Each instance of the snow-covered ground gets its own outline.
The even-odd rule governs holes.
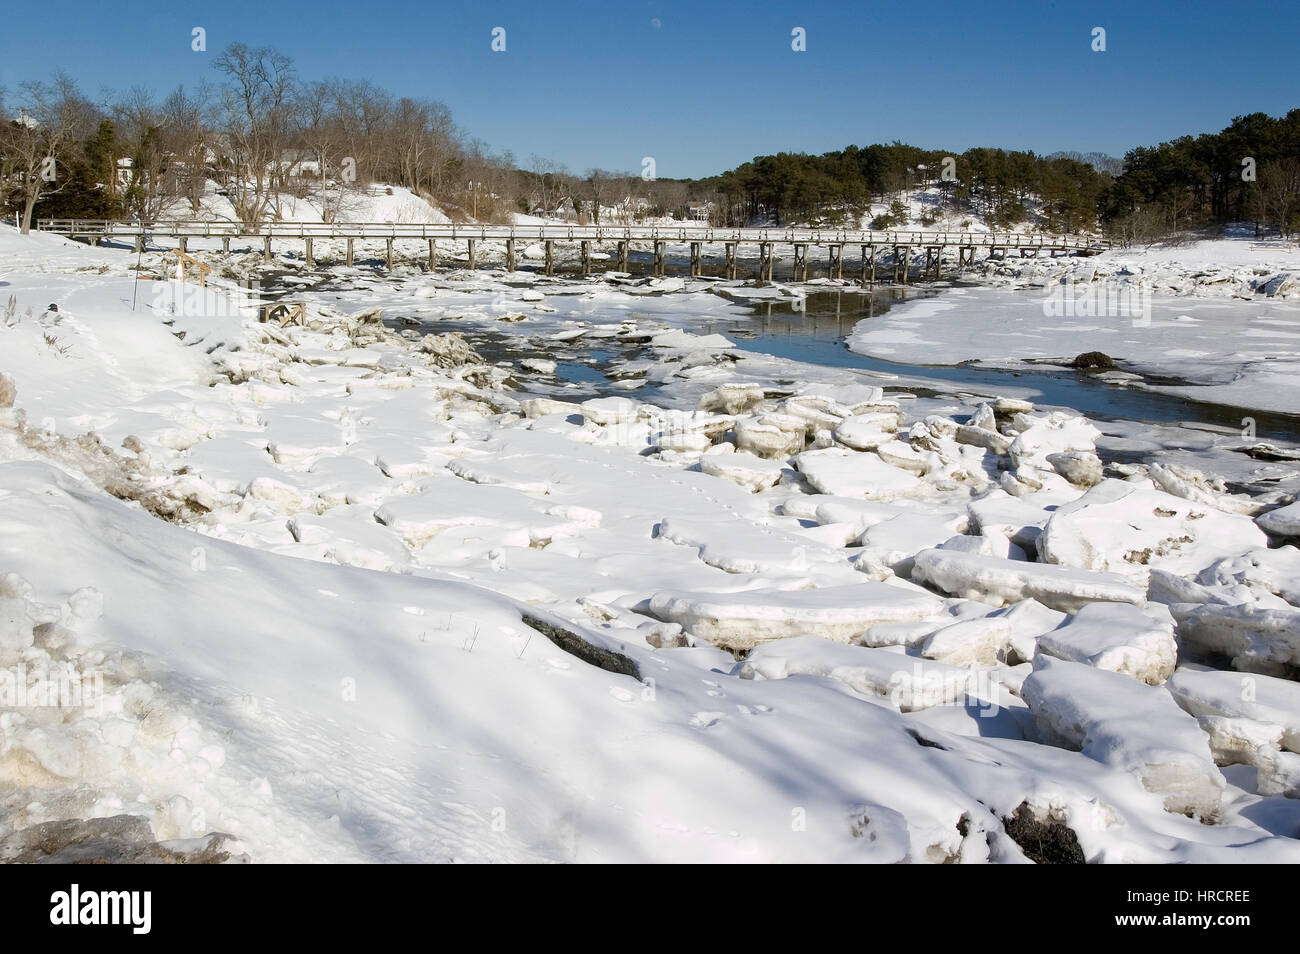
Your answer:
[[[1238,235],[1181,246],[1107,252],[1092,258],[1008,260],[982,263],[976,277],[985,287],[955,288],[936,298],[907,303],[872,321],[861,323],[847,339],[851,350],[904,363],[950,365],[971,361],[994,367],[1021,367],[1028,361],[1068,363],[1083,352],[1100,351],[1113,358],[1132,385],[1250,410],[1300,414],[1300,301],[1300,247]]]
[[[1300,550],[1300,518],[1289,491],[1229,494],[1216,455],[1185,443],[1177,464],[1153,454],[1162,431],[1132,426],[1133,462],[1102,469],[1096,426],[1075,415],[1036,408],[1016,392],[909,398],[904,381],[747,353],[697,327],[700,314],[739,318],[753,295],[799,296],[798,289],[711,288],[673,278],[640,284],[462,273],[335,271],[332,281],[291,296],[307,306],[306,325],[263,323],[231,304],[232,283],[132,282],[134,254],[1,230],[0,392],[0,687],[64,666],[89,688],[85,704],[0,706],[0,858],[19,854],[46,821],[138,815],[175,851],[213,843],[252,861],[1026,861],[1025,824],[1067,829],[1087,861],[1300,861]],[[553,370],[598,349],[618,353],[618,379],[592,398]],[[1259,482],[1285,488],[1294,466],[1252,461]],[[933,356],[960,352],[936,310]],[[501,352],[483,364],[471,345]]]

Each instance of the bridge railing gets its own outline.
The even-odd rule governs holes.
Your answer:
[[[564,241],[618,242],[623,241],[727,242],[832,245],[961,246],[1089,249],[1110,247],[1111,242],[1091,236],[1011,232],[941,232],[906,230],[857,230],[801,228],[731,228],[688,226],[585,226],[560,224],[500,226],[448,223],[268,223],[253,227],[230,221],[162,220],[146,226],[106,220],[44,219],[37,222],[38,230],[69,235],[132,237],[147,234],[180,237],[209,237],[401,239]]]

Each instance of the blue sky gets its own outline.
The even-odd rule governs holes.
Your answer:
[[[1281,113],[1300,105],[1293,47],[1300,25],[1300,5],[1290,2],[1069,2],[1065,0],[797,2],[586,2],[368,0],[364,2],[241,0],[202,5],[66,0],[55,5],[9,4],[0,45],[0,84],[11,90],[24,79],[44,78],[61,65],[93,96],[138,85],[161,91],[216,75],[210,63],[229,41],[277,48],[291,56],[301,77],[367,78],[397,94],[441,99],[464,130],[524,164],[532,153],[554,158],[579,173],[589,167],[640,170],[642,156],[654,156],[660,177],[708,175],[762,154],[784,150],[811,152],[897,139],[930,148],[961,150],[976,145],[1124,153],[1127,149],[1188,133],[1215,131],[1243,112]],[[194,26],[206,29],[208,53],[190,50]],[[491,52],[491,30],[506,28],[506,53]],[[1092,52],[1091,30],[1107,29],[1107,52]],[[806,30],[807,52],[791,51],[792,28]]]

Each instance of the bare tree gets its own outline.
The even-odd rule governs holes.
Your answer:
[[[385,133],[392,108],[391,99],[388,94],[367,81],[357,82],[335,81],[333,111],[344,144],[345,158],[351,158],[356,172],[356,185],[363,188],[380,175],[380,145]]]
[[[111,108],[118,140],[130,155],[131,164],[130,177],[125,189],[125,208],[136,215],[143,224],[152,224],[178,191],[175,179],[169,173],[173,158],[164,130],[165,116],[150,92],[141,87],[136,87],[116,99]],[[111,190],[116,189],[116,178],[110,174],[110,181],[106,185]]]
[[[161,111],[165,147],[172,160],[168,170],[172,193],[183,196],[188,203],[191,214],[197,215],[201,210],[202,199],[207,185],[209,152],[212,147],[212,136],[209,126],[212,93],[207,86],[201,85],[190,92],[180,85],[162,102]]]
[[[40,198],[60,190],[59,163],[66,160],[69,150],[89,136],[99,120],[95,107],[80,94],[75,84],[63,73],[55,75],[51,84],[32,82],[22,84],[19,113],[7,121],[0,130],[0,149],[8,179],[17,185],[23,209],[20,229],[23,234],[30,233],[33,211]]]
[[[278,193],[286,175],[296,163],[296,158],[287,156],[294,129],[295,111],[293,69],[289,57],[269,48],[252,49],[237,43],[228,47],[213,65],[229,80],[222,96],[223,124],[230,164],[226,177],[226,187],[240,221],[249,226],[259,222]]]
[[[1259,168],[1257,181],[1251,193],[1251,210],[1257,221],[1272,222],[1277,226],[1280,235],[1285,238],[1291,234],[1297,215],[1300,211],[1300,161],[1292,156],[1280,160],[1265,162]]]
[[[356,158],[346,155],[348,139],[342,120],[335,107],[339,100],[337,80],[309,82],[300,88],[298,109],[300,134],[308,156],[317,164],[322,220],[327,223],[335,221],[356,178]]]
[[[602,169],[593,168],[587,170],[585,181],[585,192],[590,198],[590,205],[593,224],[599,225],[602,204],[610,200],[618,190],[618,186],[620,182],[626,179],[626,174]]]

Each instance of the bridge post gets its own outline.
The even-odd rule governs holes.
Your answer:
[[[393,238],[389,236],[386,240],[386,257],[387,267],[390,271],[393,267]]]
[[[807,246],[796,242],[794,249],[793,276],[796,281],[807,281]]]
[[[910,245],[906,245],[902,247],[902,253],[900,258],[899,251],[899,247],[895,245],[895,280],[897,283],[900,279],[900,267],[901,269],[901,284],[906,285],[908,277],[908,270],[910,263]]]
[[[874,285],[876,282],[876,258],[877,250],[876,245],[872,244],[869,246],[870,254],[870,283]]]
[[[619,272],[628,272],[628,251],[629,241],[620,241],[617,243],[618,265]]]
[[[585,276],[589,274],[591,262],[590,244],[590,240],[581,240],[580,245],[581,274]]]
[[[476,240],[472,239],[467,239],[468,257],[468,267],[471,271],[476,269]]]
[[[828,247],[828,277],[841,280],[842,276],[843,245],[833,244]]]
[[[737,247],[736,243],[725,243],[726,265],[726,277],[730,280],[735,280],[737,269]]]
[[[354,262],[354,238],[350,237],[346,239],[345,258],[345,263],[347,267],[352,267]]]
[[[554,274],[553,240],[548,239],[544,241],[545,259],[545,274],[549,276]]]
[[[428,241],[428,267],[431,272],[436,268],[436,247],[435,240],[431,238]]]
[[[222,248],[223,254],[229,254],[230,248],[230,237],[222,237]]]
[[[187,236],[180,236],[178,239],[178,246],[181,253],[187,253],[188,251],[187,247],[188,241]],[[97,244],[93,239],[91,244]]]
[[[265,263],[269,263],[272,259],[271,241],[271,237],[268,235],[263,237],[264,241],[263,254]]]
[[[774,263],[773,246],[771,242],[760,242],[759,282],[771,282],[773,275]]]
[[[702,273],[702,243],[698,242],[690,242],[690,249],[691,260],[690,267],[690,273],[692,277],[699,277]]]
[[[142,233],[135,236],[134,249],[137,253],[142,253],[144,246],[144,237]]]
[[[944,246],[942,245],[936,247],[935,251],[934,272],[934,277],[936,281],[941,277],[942,257]]]
[[[516,271],[515,241],[512,237],[506,240],[506,272],[512,272]]]
[[[656,276],[661,277],[664,275],[664,260],[665,242],[661,240],[654,240],[654,272]]]
[[[314,268],[313,242],[313,238],[309,237],[304,237],[305,249],[305,260],[308,268]]]

